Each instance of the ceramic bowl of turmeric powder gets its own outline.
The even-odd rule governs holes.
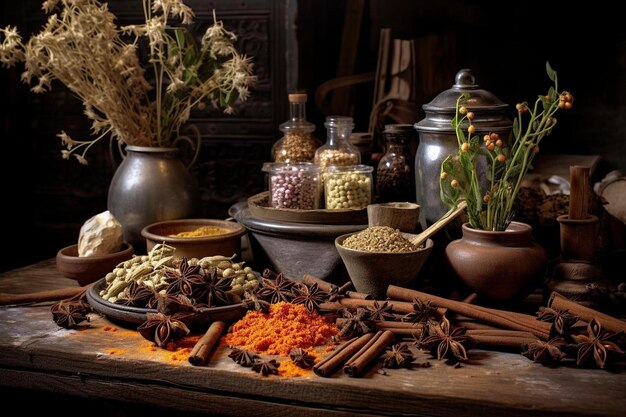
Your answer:
[[[156,244],[165,243],[176,248],[176,257],[199,258],[207,256],[222,255],[227,256],[240,255],[241,249],[241,236],[246,232],[244,227],[235,222],[231,221],[212,219],[183,219],[179,220],[171,220],[154,223],[145,227],[141,232],[146,241],[148,253]]]

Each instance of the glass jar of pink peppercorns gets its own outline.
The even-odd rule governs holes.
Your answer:
[[[275,164],[270,171],[270,202],[273,208],[310,210],[319,208],[320,192],[320,171],[318,167],[311,163],[294,163],[292,164]]]

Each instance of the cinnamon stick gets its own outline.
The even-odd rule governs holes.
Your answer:
[[[411,329],[420,328],[424,326],[421,324],[416,324],[408,322],[394,321],[388,320],[390,321],[376,320],[371,320],[366,322],[375,329],[385,330],[393,328],[398,328]],[[344,325],[349,319],[338,317],[336,321],[337,326],[340,327]]]
[[[602,327],[613,332],[618,332],[622,331],[626,333],[626,322],[588,307],[582,305],[571,300],[556,292],[552,292],[547,306],[560,311],[568,310],[571,313],[588,322],[594,318],[599,321]]]
[[[389,344],[393,342],[395,338],[393,332],[386,330],[388,331],[378,331],[370,341],[364,346],[352,357],[348,361],[344,366],[344,373],[351,377],[359,377],[373,360],[376,360]]]
[[[440,306],[467,317],[508,329],[515,330],[527,331],[544,340],[549,339],[550,324],[536,320],[533,316],[489,308],[455,301],[429,294],[392,285],[390,285],[387,290],[387,294],[390,298],[400,300],[408,300],[419,299]]]
[[[497,336],[515,338],[525,338],[536,339],[532,333],[523,331],[508,330],[504,330],[500,329],[499,330],[487,329],[469,329],[465,334],[472,336]]]
[[[312,284],[317,284],[319,289],[326,292],[330,292],[334,290],[338,290],[339,288],[338,286],[331,283],[325,281],[319,278],[309,274],[305,274],[303,277],[302,282],[309,286],[314,285]]]
[[[339,287],[338,292],[339,294],[343,294],[347,292],[349,289],[353,287],[353,283],[350,281],[348,281]]]
[[[336,311],[340,310],[344,308],[344,306],[337,301],[333,301],[329,302],[319,303],[319,311],[324,312]]]
[[[456,327],[463,327],[467,329],[486,330],[502,330],[502,328],[498,327],[471,319],[465,318],[460,319],[460,318],[451,317],[450,320]]]
[[[470,294],[462,300],[460,301],[467,304],[475,304],[475,303],[478,298],[478,294],[474,292]]]
[[[350,340],[345,344],[330,355],[319,362],[312,368],[315,374],[321,377],[329,377],[333,374],[350,358],[364,346],[373,338],[374,334],[368,333],[358,337],[356,337]]]
[[[205,334],[195,345],[190,354],[188,359],[191,364],[197,366],[201,366],[206,363],[211,352],[221,336],[226,326],[225,322],[221,321],[215,321],[210,326]]]
[[[588,183],[590,167],[582,166],[570,166],[570,187],[569,210],[569,219],[574,220],[582,220],[588,218],[588,199],[589,201],[588,191],[589,183]]]
[[[373,307],[375,302],[382,303],[386,302],[390,305],[392,310],[399,313],[409,313],[414,311],[412,303],[406,302],[397,301],[377,300],[367,300],[351,298],[343,298],[337,301],[344,308],[362,308]]]
[[[83,287],[74,287],[43,291],[31,293],[22,294],[0,293],[0,305],[13,305],[29,303],[35,303],[51,301],[57,301],[82,295],[91,285]]]
[[[368,300],[374,299],[373,298],[370,294],[353,291],[346,291],[345,294],[346,297],[350,298]]]
[[[516,348],[520,348],[524,344],[528,344],[536,341],[536,337],[520,337],[508,336],[486,335],[473,335],[468,332],[472,340],[480,346],[499,347]]]

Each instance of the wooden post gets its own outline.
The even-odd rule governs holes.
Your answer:
[[[588,189],[589,185],[588,180],[590,171],[590,167],[580,166],[570,166],[570,192],[569,215],[569,220],[582,220],[587,218],[588,214],[588,199],[589,201]]]

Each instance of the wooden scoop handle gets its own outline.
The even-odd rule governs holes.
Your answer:
[[[455,209],[449,211],[442,217],[422,232],[412,239],[411,238],[411,243],[417,246],[422,246],[426,240],[436,233],[444,227],[450,222],[457,217],[464,211],[467,206],[466,202],[464,201],[459,203]]]

